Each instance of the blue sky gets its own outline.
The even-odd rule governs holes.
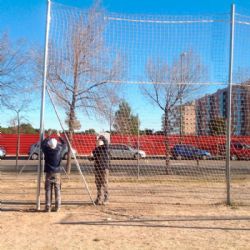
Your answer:
[[[7,31],[10,35],[11,39],[16,40],[20,38],[24,38],[31,44],[38,44],[43,47],[44,40],[46,13],[46,7],[47,1],[43,0],[0,0],[0,32]],[[185,1],[161,0],[156,1],[152,0],[103,0],[102,3],[105,9],[109,12],[114,12],[122,14],[142,14],[163,15],[202,14],[212,14],[229,13],[232,2],[228,0],[206,1],[199,1],[195,0]],[[160,124],[159,122],[161,114],[157,108],[152,107],[148,110],[142,109],[140,103],[136,99],[135,93],[128,99],[133,109],[134,113],[140,113],[144,122],[142,125],[145,128],[156,127],[156,129],[160,129]],[[65,4],[69,6],[73,6],[81,8],[91,7],[92,1],[88,0],[59,0],[54,2]],[[250,0],[241,0],[239,1],[234,1],[237,10],[244,14],[245,12],[250,15]],[[34,126],[39,127],[39,113],[38,111],[29,114],[29,119]],[[0,125],[6,125],[8,121],[14,115],[8,112],[1,118]],[[50,123],[49,121],[56,120],[55,118],[51,118],[48,116],[45,127],[59,126],[57,122]],[[83,130],[95,126],[99,122],[89,120],[87,126],[83,126]],[[107,129],[107,125],[99,125],[98,130]],[[132,88],[128,88],[127,91],[133,91]],[[151,114],[151,118],[147,117],[149,112]]]
[[[250,0],[244,0],[233,1],[227,0],[215,0],[205,1],[195,0],[183,1],[161,0],[102,0],[103,5],[108,11],[122,13],[128,13],[159,14],[182,14],[186,13],[190,14],[209,13],[224,13],[230,11],[230,7],[232,2],[236,3],[236,8],[250,9]],[[43,42],[43,36],[45,21],[47,0],[0,0],[0,11],[1,15],[0,30],[8,30],[13,37],[24,37],[36,41]],[[91,6],[93,1],[89,0],[57,0],[56,2],[72,6],[84,8]]]

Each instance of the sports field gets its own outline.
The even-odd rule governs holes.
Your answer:
[[[35,207],[37,182],[35,173],[28,171],[18,175],[14,172],[1,172],[1,196],[2,204],[0,249],[144,249],[249,249],[250,239],[250,205],[234,204],[230,206],[226,206],[223,201],[225,194],[225,182],[213,182],[210,187],[207,182],[197,180],[193,181],[176,176],[166,177],[160,176],[152,178],[141,177],[139,181],[122,176],[110,177],[110,204],[106,206],[93,206],[82,180],[77,173],[73,173],[69,178],[63,174],[63,182],[62,195],[63,203],[61,211],[48,213],[43,212],[43,203],[44,197],[43,186],[41,190],[41,211],[36,211]],[[95,189],[92,175],[88,175],[87,178],[91,195],[95,197]],[[249,183],[246,179],[240,182],[243,193],[249,191]],[[235,182],[235,188],[239,185]]]

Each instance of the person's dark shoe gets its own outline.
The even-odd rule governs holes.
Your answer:
[[[101,205],[102,204],[100,199],[98,197],[94,202],[95,205]]]
[[[108,205],[109,204],[109,200],[105,200],[107,201],[103,201],[103,205]]]
[[[108,205],[109,204],[109,200],[108,196],[105,196],[104,198],[103,205]]]
[[[54,209],[55,212],[60,212],[60,207],[55,207],[55,211]]]
[[[46,206],[45,208],[45,212],[51,212],[51,207],[50,206]]]

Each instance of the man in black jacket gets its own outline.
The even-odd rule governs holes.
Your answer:
[[[109,165],[109,160],[108,143],[107,139],[103,136],[100,136],[97,140],[97,145],[93,152],[92,152],[94,160],[95,178],[95,182],[97,190],[97,197],[94,204],[99,205],[104,204],[104,205],[108,204],[109,199],[108,186]],[[104,198],[102,202],[102,199],[102,190],[103,188]]]
[[[55,211],[59,211],[60,210],[61,202],[61,180],[60,169],[61,171],[60,165],[62,157],[62,153],[63,149],[66,145],[64,140],[61,137],[59,131],[57,134],[59,138],[60,142],[60,143],[54,138],[50,138],[51,132],[49,132],[49,137],[43,140],[41,147],[44,154],[45,162],[45,167],[44,172],[46,173],[45,188],[45,211],[49,212],[51,211],[52,197],[53,190],[54,188],[55,196]]]

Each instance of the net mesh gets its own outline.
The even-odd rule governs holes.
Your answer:
[[[230,35],[230,14],[192,16],[171,16],[129,15],[110,13],[94,8],[87,12],[52,3],[49,55],[50,60],[48,77],[49,89],[56,103],[60,120],[71,119],[72,123],[65,129],[75,131],[72,140],[73,146],[84,159],[77,159],[90,186],[91,193],[96,196],[94,173],[94,163],[85,159],[95,147],[96,134],[105,133],[109,141],[110,166],[109,183],[111,202],[121,209],[125,202],[128,212],[130,207],[141,212],[146,211],[148,207],[160,206],[167,203],[176,204],[216,204],[224,201],[226,189],[225,182],[225,153],[228,88],[227,90]],[[236,116],[238,110],[246,111],[247,97],[243,97],[244,87],[233,86],[232,119],[232,137],[247,135],[247,127]],[[237,55],[235,62],[245,68],[246,66],[239,61],[246,57],[241,54],[247,52],[247,41],[242,41],[239,34],[249,27],[245,23],[237,22],[235,50]],[[97,132],[95,135],[77,134],[76,123],[82,128],[93,129]],[[232,167],[238,173],[239,163],[235,162]],[[242,46],[237,45],[237,39],[241,39]],[[237,21],[244,18],[237,15]],[[238,84],[244,84],[241,78]],[[244,168],[245,161],[240,167]],[[242,103],[246,109],[241,108]]]
[[[73,148],[77,151],[76,158],[71,161],[72,166],[70,177],[65,172],[69,170],[65,160],[62,164],[65,170],[62,197],[66,204],[75,204],[88,203],[97,196],[94,163],[91,153],[96,148],[96,140],[99,135],[105,136],[109,142],[109,183],[110,205],[101,208],[107,211],[133,215],[164,215],[166,205],[219,204],[226,201],[226,132],[228,105],[228,76],[230,29],[230,14],[168,16],[132,15],[107,13],[96,7],[87,11],[58,4],[52,3],[48,53],[49,59],[47,81],[50,103],[46,106],[45,128],[63,129]],[[249,107],[250,109],[249,66],[248,55],[250,51],[248,37],[250,16],[236,14],[234,77],[232,95],[232,131],[231,154],[232,193],[234,201],[246,203],[249,199],[249,171],[247,158],[250,159],[249,138],[250,130]],[[79,163],[81,172],[76,170]],[[88,185],[84,185],[83,177]]]
[[[236,165],[232,164],[232,197],[234,201],[243,204],[244,197],[248,197],[247,190],[248,186],[249,170],[247,166],[249,165],[249,149],[250,121],[249,111],[250,109],[250,81],[249,83],[250,75],[250,64],[247,58],[250,54],[249,43],[250,21],[249,10],[244,10],[243,8],[239,8],[235,17],[235,40],[234,51],[235,57],[234,62],[234,66],[232,98],[232,131],[231,154],[231,158],[243,163]]]

